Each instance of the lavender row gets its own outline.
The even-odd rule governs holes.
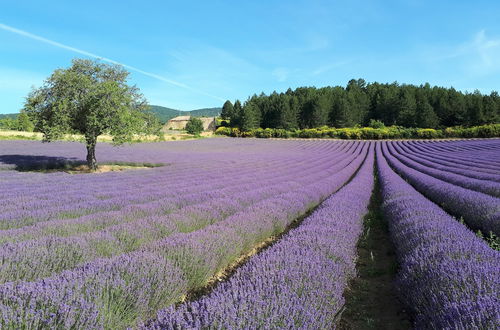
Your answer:
[[[29,326],[31,324],[43,324],[47,327],[92,327],[121,328],[124,324],[133,326],[139,319],[146,319],[153,316],[151,312],[179,300],[186,290],[205,284],[208,279],[231,263],[239,256],[246,253],[256,244],[284,230],[291,221],[340,187],[356,171],[366,154],[364,150],[349,166],[339,171],[328,171],[329,177],[299,189],[259,203],[246,210],[196,232],[185,234],[175,234],[151,246],[146,247],[142,252],[134,252],[107,259],[99,259],[70,271],[65,271],[58,275],[34,282],[6,283],[0,287],[0,299],[3,303],[2,320],[4,328]],[[142,255],[147,255],[148,262],[142,260]],[[103,269],[109,270],[110,274],[103,275]]]
[[[463,217],[464,221],[471,227],[475,229],[479,229],[486,233],[491,231],[497,235],[500,234],[500,199],[478,192],[462,188],[435,178],[411,168],[398,161],[387,149],[389,143],[383,143],[382,148],[384,155],[389,163],[394,169],[398,173],[404,178],[413,186],[431,200],[458,217]]]
[[[433,163],[423,161],[406,153],[399,147],[397,143],[392,143],[387,145],[394,157],[407,166],[438,179],[468,189],[484,193],[496,197],[500,197],[500,183],[495,182],[482,179],[476,179],[465,176],[466,175],[475,173],[471,171],[462,170],[460,174],[451,173],[447,168],[438,169]]]
[[[491,159],[485,160],[481,160],[481,152],[476,152],[473,154],[469,152],[465,154],[461,154],[449,150],[445,151],[437,151],[433,149],[431,144],[416,143],[412,141],[406,141],[402,143],[413,151],[420,155],[428,157],[433,157],[430,159],[435,159],[441,161],[449,162],[450,156],[454,158],[452,164],[458,167],[463,167],[471,169],[478,168],[478,170],[493,173],[498,173],[500,172],[497,168],[497,166],[491,163]],[[471,158],[476,161],[473,163],[471,163]],[[476,143],[482,145],[481,141]],[[473,166],[475,163],[479,167]],[[498,149],[498,146],[495,148]]]
[[[330,169],[324,168],[318,172],[314,171],[301,177],[296,184],[288,182],[283,183],[278,187],[266,187],[252,190],[239,187],[242,191],[238,194],[234,193],[230,196],[209,200],[204,203],[186,207],[172,212],[165,216],[151,216],[135,221],[118,224],[100,231],[66,238],[42,237],[38,239],[12,244],[5,244],[0,252],[0,283],[15,280],[32,280],[75,267],[77,264],[95,259],[101,256],[110,256],[132,251],[137,249],[144,245],[163,238],[177,232],[189,232],[201,229],[208,225],[221,220],[237,212],[245,212],[249,204],[256,203],[272,196],[278,196],[287,192],[293,192],[305,182],[315,183],[324,179],[328,171],[333,172],[340,170],[353,159],[349,157],[333,166],[326,164]],[[168,206],[160,204],[158,208],[163,211],[167,210]],[[130,216],[139,215],[131,212]]]
[[[37,223],[33,226],[0,231],[0,241],[11,241],[33,237],[40,237],[48,234],[52,235],[65,236],[80,232],[84,232],[92,229],[97,230],[106,226],[129,220],[135,218],[150,215],[161,215],[165,212],[196,203],[206,201],[211,198],[220,198],[232,196],[240,190],[248,191],[262,187],[260,183],[255,181],[255,173],[247,174],[242,173],[242,179],[233,181],[229,186],[227,182],[221,187],[215,183],[205,182],[193,189],[193,184],[189,181],[190,189],[183,190],[169,189],[168,193],[162,192],[164,197],[157,199],[158,194],[154,191],[143,194],[143,203],[136,203],[136,205],[130,205],[130,199],[127,198],[113,204],[119,211],[98,212],[72,219],[55,219]],[[267,180],[267,186],[279,185],[283,182],[291,182],[302,171],[310,172],[321,171],[320,167],[314,163],[309,163],[307,169],[300,167],[296,167],[287,172],[285,167],[282,173],[269,178],[265,176],[261,178]],[[347,155],[333,154],[333,162],[343,160]],[[43,210],[50,213],[50,208],[46,205]],[[323,159],[319,165],[324,167],[326,163]],[[156,174],[161,177],[161,172]],[[136,194],[128,194],[134,196]]]
[[[407,142],[407,143],[436,158],[446,160],[448,156],[452,156],[457,164],[468,165],[472,162],[477,165],[480,169],[486,169],[494,171],[498,174],[498,165],[499,159],[494,157],[493,154],[485,150],[486,146],[493,147],[493,150],[498,150],[499,146],[498,145],[500,140],[495,140],[491,141],[487,140],[480,140],[476,141],[454,141],[454,145],[458,146],[462,144],[472,143],[478,146],[478,150],[456,150],[453,146],[452,142],[444,143],[440,142],[436,143],[428,142],[427,143],[421,142]]]
[[[119,185],[123,177],[118,177],[104,184],[121,193],[111,198],[101,198],[106,195],[106,191],[96,189],[89,198],[82,198],[80,191],[75,193],[67,191],[65,196],[52,203],[38,199],[28,204],[22,203],[23,199],[16,196],[15,191],[10,193],[17,199],[17,203],[12,202],[10,208],[5,210],[0,218],[4,227],[8,228],[49,220],[62,214],[75,217],[79,214],[93,213],[100,211],[119,209],[131,203],[146,202],[163,197],[176,196],[199,191],[219,189],[229,185],[224,181],[222,176],[206,180],[202,184],[197,186],[193,189],[193,182],[200,178],[200,174],[186,177],[181,187],[169,185],[169,189],[165,189],[165,184],[169,178],[164,178],[165,171],[155,171],[156,180],[163,184],[156,187],[148,181],[144,182],[143,177],[135,177],[139,180],[132,182],[127,182],[129,189],[124,189]],[[243,170],[233,183],[240,184],[247,182],[255,183],[254,178],[256,174],[255,169],[247,174]],[[77,185],[80,189],[87,190],[85,186],[89,185],[96,188],[100,186],[91,179],[86,181],[84,185]],[[144,187],[144,193],[139,189],[135,191],[129,187],[139,188]],[[50,191],[36,197],[51,195]],[[268,179],[264,175],[262,179]]]
[[[292,230],[275,244],[253,258],[236,272],[230,280],[221,284],[209,295],[197,301],[186,303],[177,308],[171,307],[160,311],[155,320],[143,327],[149,329],[198,329],[202,328],[233,329],[273,329],[277,328],[298,329],[323,329],[336,327],[336,319],[344,304],[343,294],[349,280],[355,273],[356,245],[363,228],[362,217],[366,213],[373,185],[373,152],[371,149],[365,162],[356,176],[349,184],[323,202],[320,207],[297,228]]]
[[[51,221],[57,226],[53,218],[63,211],[67,213],[76,210],[84,216],[88,213],[106,212],[106,210],[119,210],[133,201],[140,202],[149,202],[165,197],[181,198],[189,194],[197,193],[199,200],[200,192],[209,191],[218,192],[221,188],[237,190],[239,185],[250,184],[259,185],[254,178],[258,176],[272,183],[280,178],[290,181],[290,178],[270,172],[261,174],[254,169],[246,174],[243,170],[232,182],[228,182],[221,177],[205,181],[196,185],[192,182],[199,180],[200,174],[192,178],[187,177],[185,183],[180,188],[170,185],[166,188],[167,183],[163,177],[170,168],[163,171],[155,171],[156,180],[164,184],[156,189],[152,186],[150,190],[133,192],[128,191],[112,200],[84,200],[76,203],[64,198],[58,202],[59,207],[54,208],[45,200],[39,200],[36,205],[20,205],[9,214],[5,214],[0,218],[6,218],[5,222],[0,220],[0,226],[17,227],[32,223]],[[320,158],[309,162],[301,161],[296,163],[294,167],[290,167],[293,171],[287,172],[287,166],[280,166],[287,175],[293,175],[294,173],[307,172],[314,169],[317,165],[325,164],[325,159]],[[149,186],[149,180],[144,183],[142,177],[136,176],[137,181],[127,183],[133,187],[141,186],[145,187]],[[122,190],[118,184],[122,177],[117,176],[114,180],[107,181],[107,185],[118,191]],[[91,186],[100,187],[95,181],[100,178],[87,178],[86,184]],[[342,153],[333,152],[329,159],[341,158],[348,150]],[[104,193],[97,190],[96,194],[101,195]],[[5,234],[10,236],[10,231]],[[72,195],[69,191],[66,195]],[[78,198],[78,194],[72,194]],[[350,147],[355,145],[350,143]],[[82,190],[86,189],[80,186]]]
[[[335,170],[329,172],[329,176],[296,190],[259,203],[242,212],[207,227],[203,230],[181,235],[175,234],[149,247],[148,251],[163,253],[169,259],[174,259],[183,270],[192,288],[205,284],[209,278],[228,265],[239,256],[243,255],[264,240],[283,231],[288,225],[307,210],[317,205],[325,198],[340,188],[352,176],[362,163],[367,153],[367,144],[363,144],[363,150],[348,166],[339,171]],[[194,259],[184,258],[192,253],[194,248],[198,257]]]
[[[471,160],[465,165],[460,163],[453,154],[443,154],[439,155],[430,153],[427,149],[419,150],[407,142],[402,142],[397,144],[403,148],[406,154],[413,156],[415,160],[425,165],[430,163],[435,167],[439,169],[443,169],[457,174],[464,175],[474,178],[484,180],[489,180],[497,182],[500,182],[500,171],[482,167],[480,164]]]
[[[235,169],[233,164],[226,164],[222,167],[211,171],[200,170],[198,165],[193,174],[192,163],[187,170],[183,170],[179,164],[172,164],[167,167],[144,171],[133,171],[117,174],[109,173],[105,175],[93,176],[75,176],[63,174],[54,175],[22,174],[21,178],[17,177],[11,184],[5,184],[4,177],[0,182],[0,193],[4,193],[1,203],[5,202],[0,212],[14,210],[18,212],[20,217],[33,217],[33,211],[39,210],[41,201],[45,209],[50,208],[53,203],[67,208],[61,211],[71,212],[72,204],[80,203],[75,209],[93,202],[109,203],[110,198],[126,196],[134,198],[143,191],[167,192],[172,188],[174,196],[184,192],[175,191],[180,183],[185,191],[197,189],[198,185],[193,186],[192,181],[198,180],[202,183],[207,182],[207,185],[216,188],[217,182],[231,185],[223,179],[229,176],[236,185],[242,177],[250,178],[255,183],[255,177],[260,176],[264,181],[269,174],[269,169],[274,167],[285,168],[289,166],[308,163],[306,158],[295,157],[288,155],[278,163],[276,158],[273,162],[261,162],[257,167],[249,161],[248,157],[239,162]],[[25,177],[35,178],[37,182],[28,182],[22,183],[20,179]],[[33,204],[26,203],[28,198]],[[9,173],[7,179],[14,175]],[[317,157],[311,157],[315,162]],[[23,216],[23,209],[27,210]],[[134,195],[134,187],[137,193]]]
[[[139,220],[117,224],[100,231],[65,238],[43,237],[25,242],[5,244],[0,254],[0,283],[11,280],[32,280],[75,267],[77,264],[94,259],[100,256],[110,256],[132,251],[137,249],[144,245],[178,232],[189,232],[201,229],[210,224],[217,222],[237,212],[245,212],[249,206],[272,196],[279,196],[287,192],[293,192],[297,189],[302,187],[305,183],[322,181],[330,173],[334,173],[342,169],[356,157],[356,151],[362,145],[358,144],[352,155],[332,166],[327,163],[318,171],[312,171],[298,178],[296,182],[285,182],[276,187],[263,187],[256,189],[244,189],[247,187],[239,187],[240,193],[233,192],[231,196],[213,199],[191,206],[186,206],[181,209],[172,211],[168,215],[154,214],[147,217],[137,212],[130,212],[134,208],[128,208],[131,217],[136,216],[142,216]],[[165,211],[170,211],[167,205],[161,203],[156,205],[156,210]],[[288,181],[293,178],[287,177]]]
[[[392,239],[396,247],[400,268],[397,278],[397,285],[401,299],[413,314],[416,329],[494,329],[500,322],[500,253],[492,249],[472,232],[419,193],[394,172],[387,163],[388,157],[384,156],[378,147],[377,160],[382,191],[384,213],[388,220]]]

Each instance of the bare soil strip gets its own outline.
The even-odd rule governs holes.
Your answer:
[[[350,281],[349,289],[345,292],[346,304],[338,327],[343,330],[350,329],[412,329],[410,320],[397,297],[394,288],[394,280],[397,270],[397,262],[393,246],[389,236],[387,224],[382,214],[381,203],[380,187],[376,178],[374,191],[370,202],[368,214],[364,217],[364,232],[358,244],[357,277]]]

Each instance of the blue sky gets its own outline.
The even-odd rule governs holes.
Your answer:
[[[92,1],[3,1],[0,12],[0,113],[10,113],[19,111],[31,86],[39,86],[54,69],[69,66],[73,57],[86,57],[82,53],[100,56],[127,65],[131,70],[130,82],[138,86],[150,103],[185,110],[222,105],[224,99],[246,99],[250,94],[285,90],[289,87],[310,86],[345,85],[350,78],[363,78],[367,81],[417,83],[423,82],[470,91],[477,89],[485,93],[500,89],[500,1],[332,1],[272,1]]]

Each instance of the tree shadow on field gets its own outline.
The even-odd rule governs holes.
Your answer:
[[[17,155],[0,155],[0,167],[7,169],[12,169],[23,172],[30,171],[42,171],[53,170],[68,169],[80,165],[85,164],[85,162],[75,157],[70,158],[62,157],[45,156],[25,155]]]

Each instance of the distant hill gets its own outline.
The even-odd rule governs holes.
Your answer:
[[[221,111],[221,107],[211,108],[206,108],[187,111],[178,110],[161,106],[151,105],[150,107],[151,111],[155,114],[162,123],[165,123],[172,118],[179,116],[184,116],[209,117],[213,117],[218,115]]]
[[[185,111],[154,105],[150,106],[151,111],[155,114],[162,123],[166,123],[170,119],[182,115],[190,115],[198,117],[213,117],[219,115],[221,111],[221,107],[212,108],[208,108],[198,109],[189,111]],[[0,114],[0,119],[9,118],[15,118],[19,115],[16,113],[12,114]]]
[[[19,115],[15,113],[13,114],[0,114],[0,119],[10,118],[14,119]]]

